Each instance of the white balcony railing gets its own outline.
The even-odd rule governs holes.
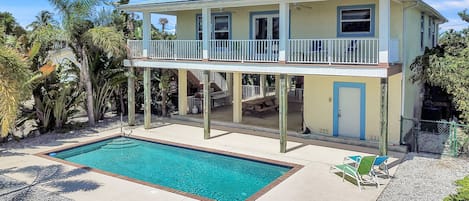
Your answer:
[[[139,58],[143,57],[143,41],[141,40],[128,40],[127,43],[127,45],[129,49],[131,58]]]
[[[378,64],[379,58],[379,43],[378,39],[289,39],[289,47],[288,62],[297,63],[313,63],[336,64]]]
[[[187,60],[202,60],[202,41],[198,40],[151,40],[149,48],[147,57],[154,59],[164,59]],[[128,46],[131,52],[131,57],[136,58],[143,57],[143,42],[140,40],[128,40]]]
[[[192,60],[202,60],[202,41],[198,40],[150,40],[150,46],[149,57],[153,59],[159,59]]]
[[[254,62],[278,62],[278,50],[279,40],[210,40],[210,49],[209,54],[210,60],[225,61],[238,61],[245,62],[243,61]]]
[[[288,39],[287,63],[307,63],[330,64],[379,64],[379,40],[374,38],[366,39],[350,38],[352,39]],[[270,62],[274,63],[279,61],[279,40],[210,40],[209,47],[209,60],[218,61],[249,62]],[[202,40],[151,40],[147,57],[155,59],[194,60],[202,60]],[[143,57],[143,41],[129,40],[128,44],[133,58]],[[398,44],[393,46],[393,55],[398,55]]]

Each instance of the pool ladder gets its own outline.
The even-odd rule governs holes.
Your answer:
[[[123,127],[123,115],[121,112],[120,119],[120,132],[122,136],[127,136],[127,137],[131,135],[133,131],[132,128],[129,133],[125,133],[123,129],[124,125]]]

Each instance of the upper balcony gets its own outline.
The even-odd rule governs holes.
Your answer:
[[[142,58],[169,61],[206,61],[252,63],[264,63],[326,65],[352,65],[389,66],[389,64],[401,62],[401,50],[403,45],[402,4],[391,0],[359,0],[355,1],[317,0],[290,1],[262,0],[257,1],[241,0],[236,3],[232,1],[186,1],[142,4],[125,6],[124,10],[143,12],[144,24],[143,30],[144,40],[137,41],[133,40],[127,42],[133,59]],[[177,40],[150,40],[151,13],[163,13],[177,16]]]
[[[379,43],[378,39],[372,38],[349,38],[345,39],[288,39],[287,57],[285,62],[289,63],[322,64],[344,64],[375,65],[379,64]],[[210,40],[208,52],[208,61],[245,62],[270,62],[274,63],[279,62],[279,40]],[[203,42],[200,40],[151,40],[146,56],[151,59],[162,60],[184,60],[203,61]],[[128,45],[133,59],[144,58],[143,40],[129,40]],[[398,62],[399,54],[399,41],[396,39],[392,39],[390,52],[393,62]]]

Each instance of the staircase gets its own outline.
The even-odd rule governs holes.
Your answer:
[[[211,88],[212,87],[215,88],[216,91],[227,91],[228,89],[227,83],[226,80],[220,73],[216,72],[210,72],[210,81],[212,84]],[[204,85],[203,84],[204,75],[202,70],[190,70],[189,72],[198,80],[200,85]],[[188,76],[188,80],[190,77],[192,76]]]
[[[81,65],[76,59],[75,55],[71,49],[67,47],[67,48],[58,49],[49,51],[49,55],[48,56],[51,61],[56,64],[59,64],[67,60],[68,60],[75,64],[76,66],[81,67]]]

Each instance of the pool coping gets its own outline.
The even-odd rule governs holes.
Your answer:
[[[109,136],[99,138],[62,147],[41,152],[34,154],[35,156],[72,166],[82,169],[117,178],[155,188],[173,193],[195,199],[205,201],[211,201],[212,199],[193,194],[175,189],[156,184],[151,183],[121,175],[86,166],[49,156],[48,154],[54,152],[58,152],[67,150],[110,139],[118,137],[125,137],[150,142],[163,144],[200,151],[239,158],[263,163],[291,167],[290,170],[267,185],[246,199],[246,201],[254,201],[297,172],[305,166],[287,162],[264,158],[227,151],[179,143],[164,140],[132,135],[133,136],[127,136],[120,134],[114,134]]]

